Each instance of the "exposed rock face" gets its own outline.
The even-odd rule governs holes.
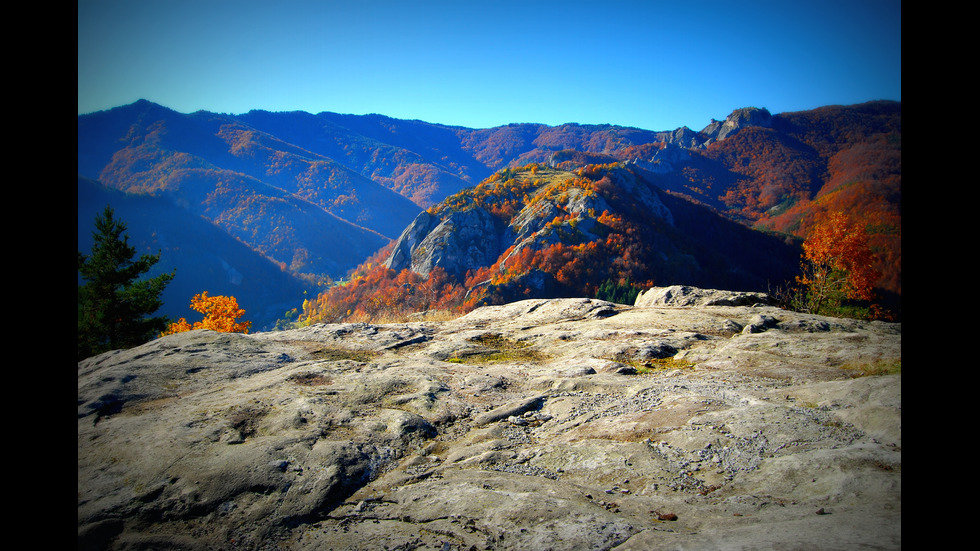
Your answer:
[[[244,335],[194,331],[158,339],[135,349],[107,353],[78,363],[78,529],[80,549],[614,549],[901,549],[901,375],[852,378],[855,366],[876,360],[901,362],[901,325],[802,315],[764,306],[627,307],[590,299],[529,300],[479,309],[457,320],[439,323],[317,325],[290,331]]]
[[[664,133],[663,140],[666,144],[678,146],[681,148],[698,148],[703,146],[703,137],[699,136],[698,133],[685,126],[668,133]]]
[[[687,148],[679,146],[674,143],[666,143],[664,147],[656,152],[652,158],[648,159],[631,159],[629,162],[645,170],[658,174],[664,174],[669,173],[675,170],[675,166],[681,163],[687,162],[691,160],[691,154]]]
[[[668,207],[664,204],[659,195],[648,186],[643,184],[638,178],[631,174],[624,172],[615,172],[610,174],[610,178],[614,179],[616,185],[627,193],[635,203],[642,206],[649,216],[662,220],[670,225],[674,224],[673,215]]]
[[[402,233],[384,265],[398,272],[407,268],[425,277],[437,266],[462,281],[468,271],[491,266],[521,252],[526,247],[540,248],[569,239],[560,232],[553,231],[554,219],[567,215],[574,216],[574,227],[569,221],[561,224],[583,241],[603,240],[608,229],[596,231],[598,213],[616,211],[601,194],[583,192],[583,188],[571,187],[563,192],[559,198],[544,198],[529,202],[507,220],[496,217],[484,208],[473,206],[457,210],[448,209],[438,216],[423,211]],[[654,190],[634,173],[626,171],[611,171],[607,177],[623,196],[629,197],[632,205],[640,207],[646,215],[670,225],[674,224],[673,214]],[[540,290],[546,282],[521,281],[521,286]]]
[[[386,267],[399,271],[411,267],[415,251],[424,238],[439,224],[440,219],[423,210],[400,235],[386,263]]]
[[[702,306],[748,306],[772,304],[772,300],[766,293],[750,292],[740,292],[709,289],[702,289],[689,286],[676,285],[667,287],[654,287],[640,293],[635,300],[635,306],[642,307],[672,306],[677,307]]]
[[[450,274],[462,279],[469,267],[491,265],[501,253],[501,223],[481,207],[452,212],[444,221],[423,211],[402,233],[386,263],[387,267],[397,271],[408,268],[426,277],[436,267],[442,267]]]
[[[705,128],[701,132],[702,135],[708,138],[712,141],[718,141],[734,135],[740,130],[747,126],[759,126],[769,128],[772,126],[772,114],[765,108],[746,107],[746,108],[737,109],[728,116],[725,121],[718,121],[714,120]]]

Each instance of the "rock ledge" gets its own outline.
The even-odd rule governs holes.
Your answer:
[[[901,363],[901,325],[808,316],[766,306],[764,300],[714,290],[650,290],[632,307],[590,299],[533,300],[479,309],[454,321],[383,325],[357,324],[318,325],[292,331],[238,335],[196,331],[161,338],[134,349],[107,353],[78,363],[78,549],[787,549],[901,549],[901,374],[857,377],[862,366]]]

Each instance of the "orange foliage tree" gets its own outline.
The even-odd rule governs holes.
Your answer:
[[[871,301],[875,300],[874,286],[882,274],[873,266],[874,256],[868,242],[868,236],[864,227],[851,221],[841,212],[833,212],[815,225],[803,245],[802,275],[797,277],[797,282],[804,286],[805,294],[803,308],[812,313],[840,314],[842,304],[846,301]],[[881,314],[876,305],[870,305],[870,317],[876,317]]]
[[[251,321],[238,322],[237,319],[244,315],[245,310],[240,308],[235,297],[231,296],[208,296],[208,291],[193,296],[191,303],[191,308],[203,314],[205,319],[190,325],[185,318],[181,318],[176,322],[171,323],[168,328],[161,336],[169,335],[195,329],[207,329],[220,332],[232,332],[247,333],[251,325]]]
[[[407,318],[412,313],[430,310],[458,311],[465,295],[465,289],[441,267],[436,267],[425,277],[407,269],[397,272],[379,264],[366,263],[355,271],[348,283],[337,285],[322,293],[316,299],[304,301],[302,319],[309,323],[334,323],[348,321],[390,322]]]

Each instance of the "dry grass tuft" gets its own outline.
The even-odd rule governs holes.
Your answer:
[[[901,359],[878,359],[871,362],[856,364],[846,364],[840,367],[846,370],[852,371],[851,376],[853,378],[868,376],[873,376],[901,374]]]

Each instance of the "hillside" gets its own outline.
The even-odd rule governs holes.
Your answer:
[[[296,330],[240,335],[199,330],[165,337],[130,350],[111,352],[78,362],[78,549],[576,549],[615,550],[748,549],[902,549],[901,325],[804,315],[763,305],[764,296],[666,287],[643,294],[634,307],[587,299],[533,300],[481,308],[457,320],[435,323],[317,325]]]
[[[616,174],[632,174],[613,183],[642,182],[636,189],[650,189],[675,218],[676,226],[655,223],[630,213],[630,190],[610,212],[624,222],[621,242],[606,241],[609,235],[588,235],[584,241],[559,243],[561,232],[552,232],[550,259],[537,258],[539,265],[583,252],[586,243],[604,240],[603,258],[621,257],[618,273],[607,275],[616,282],[672,282],[756,288],[785,279],[784,250],[775,254],[776,273],[748,261],[753,247],[738,244],[773,240],[749,234],[734,225],[790,234],[787,244],[804,239],[816,220],[830,211],[843,211],[869,229],[882,274],[879,289],[900,306],[901,284],[901,103],[879,102],[773,115],[761,108],[736,109],[724,121],[712,121],[701,130],[654,131],[609,125],[547,125],[524,123],[485,129],[472,129],[368,115],[251,112],[239,115],[198,112],[184,115],[146,101],[78,117],[78,176],[99,182],[106,188],[163,199],[204,220],[309,284],[345,276],[384,246],[391,246],[426,208],[445,214],[446,199],[465,197],[477,186],[493,186],[501,171],[536,165],[571,173],[588,166],[619,163]],[[553,296],[588,291],[583,280],[567,289],[574,267],[559,278],[558,269],[546,270],[560,285],[538,275],[535,286],[551,286]],[[502,241],[481,253],[487,260],[457,267],[456,283],[465,283],[466,271],[493,265],[514,242]],[[545,210],[525,213],[535,235],[543,229]],[[553,226],[575,239],[584,239],[569,217]],[[544,202],[566,215],[578,214],[565,200]],[[759,247],[762,264],[778,244]],[[511,221],[500,211],[490,215],[506,228]],[[79,216],[79,234],[88,233],[89,218]],[[522,195],[503,208],[524,208]],[[204,278],[195,285],[204,289],[214,283]],[[597,220],[605,208],[581,219]],[[502,295],[517,297],[529,286]],[[744,261],[732,258],[733,244]],[[703,214],[709,209],[727,221]],[[593,289],[605,280],[588,280]],[[454,290],[466,294],[471,286]]]
[[[896,102],[870,102],[852,106],[830,106],[805,112],[751,115],[754,110],[737,110],[723,123],[716,120],[700,134],[716,133],[721,139],[709,139],[704,147],[686,150],[666,147],[652,154],[626,156],[640,167],[651,171],[651,181],[668,192],[689,198],[753,227],[787,233],[805,239],[816,220],[834,211],[840,211],[867,227],[878,257],[878,268],[884,275],[878,287],[885,292],[901,296],[901,104]]]
[[[399,233],[419,210],[413,203],[388,189],[327,159],[245,126],[230,117],[201,112],[185,116],[145,101],[116,110],[79,117],[79,174],[98,181],[109,188],[131,193],[164,197],[195,214],[208,218],[238,239],[296,273],[337,277]]]
[[[790,281],[798,271],[800,250],[797,242],[747,228],[686,200],[664,194],[635,170],[615,164],[587,165],[574,171],[537,164],[501,171],[477,186],[457,194],[424,212],[407,228],[385,256],[361,267],[350,284],[331,289],[304,304],[304,319],[311,321],[339,321],[350,318],[398,315],[430,309],[468,310],[479,305],[506,303],[522,299],[600,295],[604,288],[625,294],[633,287],[679,284],[764,291]]]
[[[213,295],[229,295],[237,297],[246,307],[246,317],[256,329],[269,329],[289,310],[296,308],[297,297],[311,287],[308,282],[294,276],[269,259],[229,235],[219,227],[158,197],[125,194],[114,190],[108,190],[94,182],[79,178],[77,195],[79,226],[77,245],[79,251],[91,251],[95,218],[108,204],[112,205],[117,216],[127,222],[130,244],[137,248],[139,254],[161,254],[160,261],[147,276],[151,277],[177,269],[176,275],[162,295],[163,306],[157,314],[176,319],[182,317],[192,320],[200,319],[201,314],[190,309],[191,297],[206,289]]]

